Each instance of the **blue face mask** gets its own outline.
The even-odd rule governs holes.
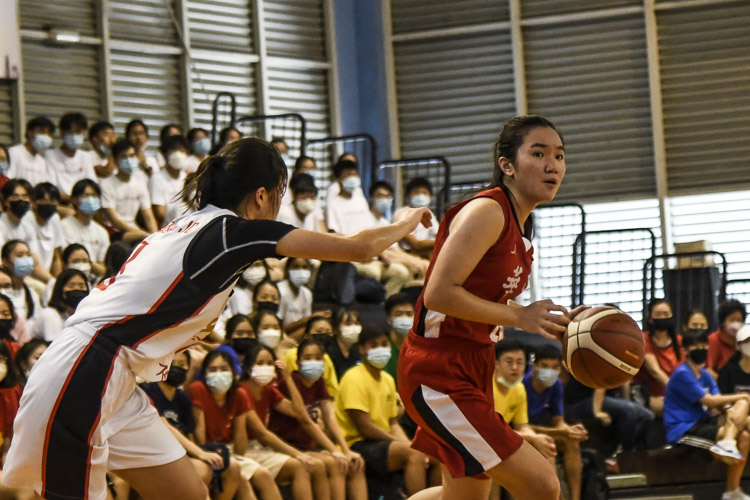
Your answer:
[[[5,175],[9,168],[9,162],[7,161],[0,161],[0,175]]]
[[[208,137],[194,141],[193,146],[193,150],[196,155],[202,156],[208,154],[211,148],[211,141]]]
[[[386,214],[387,211],[391,208],[393,201],[393,197],[387,197],[385,198],[375,198],[373,204],[374,202],[374,207],[375,211],[376,211],[382,215]]]
[[[33,257],[29,256],[23,257],[18,257],[12,260],[15,273],[18,277],[23,278],[28,277],[32,273],[34,266],[34,262]]]
[[[43,154],[45,152],[51,147],[52,143],[52,139],[48,134],[39,133],[32,138],[31,143],[34,148],[39,154]]]
[[[361,181],[359,177],[355,175],[353,175],[344,179],[341,183],[343,190],[351,194],[359,188],[361,187]]]
[[[81,134],[67,134],[63,136],[63,142],[68,148],[72,150],[76,150],[81,147],[84,143],[84,136]]]
[[[119,170],[123,173],[128,175],[133,173],[138,166],[139,163],[137,157],[128,157],[121,159],[118,165]]]
[[[324,371],[324,362],[321,360],[307,360],[301,362],[299,371],[307,380],[312,381],[317,381],[322,375]]]
[[[557,381],[559,377],[558,371],[554,369],[544,368],[538,368],[536,376],[540,383],[545,387],[550,387],[554,385]]]
[[[106,157],[108,157],[111,153],[111,149],[105,145],[104,144],[100,144],[97,148],[101,154],[102,155]]]
[[[93,215],[101,208],[101,204],[99,198],[90,196],[85,198],[81,199],[80,203],[79,208],[81,212],[87,215]]]

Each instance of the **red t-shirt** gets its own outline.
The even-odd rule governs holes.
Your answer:
[[[269,429],[291,445],[301,450],[310,451],[316,449],[316,444],[312,437],[304,430],[297,420],[272,409],[269,420]],[[314,421],[318,421],[323,417],[320,413],[320,401],[332,399],[326,387],[325,381],[321,376],[312,386],[308,387],[302,382],[302,374],[298,371],[293,371],[292,377],[307,408],[308,413]],[[282,379],[278,388],[282,395],[290,399],[289,390],[286,384]]]
[[[268,384],[262,388],[260,399],[255,398],[252,391],[245,380],[241,384],[240,389],[245,393],[250,405],[250,409],[253,409],[265,426],[268,427],[268,423],[269,411],[284,399],[284,395],[280,393],[278,389],[272,384]],[[257,438],[248,427],[248,439],[255,439]]]
[[[675,351],[671,344],[665,347],[660,347],[653,343],[648,333],[643,331],[643,335],[645,346],[645,353],[655,355],[660,368],[670,377],[672,373],[685,359],[684,352],[681,347],[682,341],[681,335],[677,335],[678,346],[680,346],[681,358],[677,359]],[[644,363],[635,381],[648,382],[651,396],[663,396],[665,392],[665,388],[651,376]]]
[[[707,367],[712,369],[718,373],[724,365],[732,356],[737,350],[734,342],[728,345],[721,336],[720,331],[716,330],[709,335],[708,340],[708,350]]]
[[[244,390],[236,389],[231,391],[225,404],[220,407],[215,400],[209,388],[201,381],[194,381],[187,389],[187,393],[191,397],[193,405],[201,409],[205,415],[205,424],[206,442],[213,442],[230,443],[234,439],[232,422],[234,418],[250,410],[250,403]]]
[[[483,299],[503,304],[516,297],[526,288],[533,258],[533,248],[530,241],[522,233],[513,214],[512,206],[505,192],[500,188],[494,188],[482,192],[470,199],[450,209],[441,221],[436,238],[433,256],[427,274],[424,290],[426,290],[437,257],[449,235],[450,224],[459,211],[470,201],[477,198],[490,198],[499,204],[503,211],[505,219],[504,227],[496,242],[485,253],[462,285],[469,292]],[[498,340],[491,335],[497,326],[457,318],[429,311],[424,306],[423,295],[419,296],[414,317],[418,319],[412,330],[418,335],[431,338],[454,338],[471,340],[485,344],[492,344]]]
[[[3,440],[7,439],[12,433],[13,423],[19,408],[19,403],[22,391],[21,385],[8,388],[0,388],[0,431]]]

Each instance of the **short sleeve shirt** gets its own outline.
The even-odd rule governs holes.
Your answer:
[[[285,325],[294,322],[311,315],[312,313],[313,296],[311,290],[305,286],[300,287],[296,295],[291,286],[287,280],[278,283],[278,287],[280,294],[279,315]]]
[[[18,144],[11,147],[8,151],[10,162],[10,167],[6,175],[10,178],[21,178],[27,180],[32,186],[36,186],[38,183],[50,181],[52,177],[49,172],[47,162],[44,156],[40,154],[32,155],[26,148],[24,144]]]
[[[153,405],[161,416],[165,417],[167,421],[182,433],[187,436],[193,433],[195,428],[194,416],[192,410],[192,401],[186,392],[180,389],[177,389],[174,396],[171,400],[166,397],[159,386],[158,382],[151,382],[140,386],[149,397]]]
[[[718,386],[721,393],[733,393],[746,392],[750,393],[750,373],[745,372],[740,365],[741,355],[738,351],[720,370],[718,378]]]
[[[176,213],[183,204],[180,193],[184,185],[185,173],[181,172],[175,180],[165,168],[151,175],[149,183],[149,188],[152,205],[164,206],[166,211],[171,214]],[[169,224],[170,220],[164,220],[164,225]]]
[[[115,175],[101,181],[102,200],[101,203],[103,208],[109,209],[113,209],[124,222],[135,227],[135,219],[139,211],[150,208],[151,202],[149,193],[145,184],[134,175],[127,181],[122,181]]]
[[[326,353],[324,353],[324,371],[322,378],[325,382],[328,394],[333,398],[335,398],[339,390],[339,380],[331,357]],[[291,349],[283,355],[282,359],[288,371],[293,372],[297,371],[299,367],[297,363],[297,349]]]
[[[711,412],[699,402],[707,394],[718,394],[719,390],[711,374],[706,369],[701,369],[697,378],[687,363],[682,363],[673,373],[667,385],[664,401],[664,422],[667,434],[667,441],[674,443],[688,430],[702,419],[711,417]]]
[[[72,188],[77,181],[84,179],[96,180],[96,176],[91,159],[90,152],[79,149],[77,149],[72,157],[68,157],[61,149],[60,146],[46,151],[45,156],[50,174],[54,176],[52,182],[57,186],[61,193],[68,195],[71,193]]]
[[[57,248],[61,249],[65,246],[65,242],[62,230],[60,218],[58,214],[53,214],[44,225],[39,225],[35,217],[30,218],[31,222],[36,231],[38,244],[38,253],[42,266],[49,270],[54,256],[54,252]]]
[[[83,245],[89,253],[91,260],[95,262],[104,262],[106,252],[110,243],[109,236],[105,228],[93,220],[88,224],[85,225],[81,223],[73,215],[62,219],[60,223],[63,236],[65,242],[63,246],[67,246],[73,243],[78,243]]]
[[[527,396],[529,423],[537,425],[545,425],[550,418],[563,415],[563,387],[562,383],[559,379],[550,387],[545,389],[540,393],[534,389],[532,380],[533,372],[529,372],[525,374],[523,381]]]
[[[269,420],[269,429],[291,445],[301,450],[312,451],[315,447],[315,441],[299,424],[297,420],[275,410],[271,410]],[[313,421],[317,422],[321,421],[321,400],[332,400],[326,388],[324,378],[320,378],[309,387],[303,382],[303,377],[299,371],[294,371],[291,375],[309,414]],[[277,388],[284,397],[290,398],[290,393],[286,382],[282,380]]]
[[[725,363],[733,356],[736,351],[736,347],[734,343],[728,344],[721,337],[719,329],[708,336],[708,349],[707,368],[710,368],[717,372],[721,370]]]
[[[191,399],[193,406],[200,408],[204,412],[205,422],[206,442],[214,442],[229,443],[233,441],[233,419],[249,411],[250,403],[244,391],[237,389],[232,391],[224,406],[218,406],[210,390],[203,381],[195,381],[188,388],[187,392]]]
[[[493,380],[493,387],[495,411],[501,414],[506,422],[512,425],[521,425],[528,424],[528,409],[526,391],[525,387],[521,382],[509,388],[507,394],[503,395],[498,386],[498,382]]]
[[[268,427],[268,423],[270,410],[280,403],[285,398],[273,384],[269,384],[263,387],[260,398],[256,399],[245,381],[241,385],[240,390],[246,394],[250,404],[250,409],[253,409],[265,426]],[[248,430],[248,439],[254,439],[258,437],[251,434],[250,430]]]

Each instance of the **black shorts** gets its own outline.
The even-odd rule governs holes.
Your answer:
[[[713,441],[716,441],[718,432],[720,426],[719,419],[722,415],[716,415],[702,419],[686,431],[684,435],[697,437]]]
[[[350,448],[361,455],[365,461],[367,472],[375,474],[383,478],[387,478],[390,472],[388,469],[388,451],[390,446],[393,441],[389,440],[362,440],[351,445]]]

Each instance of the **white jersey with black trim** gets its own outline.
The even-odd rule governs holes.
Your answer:
[[[239,274],[255,260],[276,256],[276,243],[295,227],[280,222],[264,220],[244,220],[230,211],[209,205],[204,209],[177,219],[160,231],[149,236],[134,250],[117,275],[102,282],[79,305],[75,313],[66,323],[71,334],[82,331],[110,343],[113,348],[117,348],[133,372],[148,381],[165,381],[173,354],[195,344],[210,333],[218,317],[224,308]]]

